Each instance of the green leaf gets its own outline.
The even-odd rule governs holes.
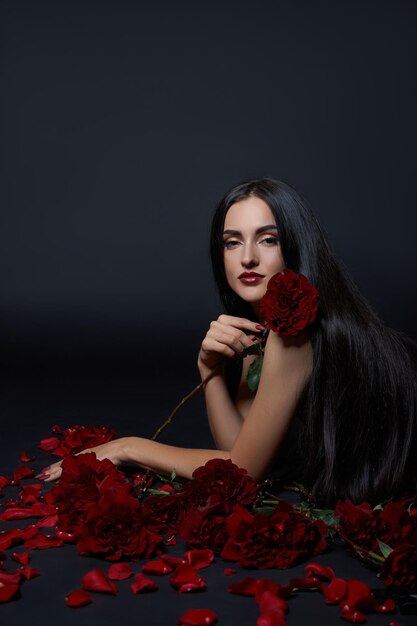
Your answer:
[[[392,548],[380,540],[378,539],[379,548],[380,548],[382,555],[386,558],[388,557],[393,550],[393,548]]]
[[[260,513],[268,517],[270,517],[274,512],[276,508],[276,506],[263,506],[259,507],[256,507],[254,510],[255,513]]]
[[[263,352],[263,348],[262,343],[258,342],[248,347],[244,348],[243,353],[243,357],[250,355],[261,355]]]
[[[248,386],[250,391],[254,392],[257,390],[259,382],[262,369],[263,357],[259,355],[250,365],[248,369],[246,380]]]

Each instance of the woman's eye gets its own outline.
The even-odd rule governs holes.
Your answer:
[[[237,240],[227,240],[225,241],[224,242],[224,248],[229,249],[231,249],[236,247],[239,245],[239,241]]]
[[[269,236],[264,238],[258,243],[265,245],[266,246],[273,246],[278,244],[279,240],[277,237],[272,236]]]

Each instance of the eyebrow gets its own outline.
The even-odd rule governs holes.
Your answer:
[[[256,234],[260,234],[264,232],[272,230],[272,229],[278,231],[278,227],[274,224],[269,224],[271,225],[266,225],[261,227],[256,230]],[[241,231],[229,229],[227,229],[223,231],[223,235],[232,235],[237,236],[242,234]]]

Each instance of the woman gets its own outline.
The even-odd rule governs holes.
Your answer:
[[[416,346],[408,339],[384,326],[363,298],[333,254],[311,210],[290,186],[272,179],[248,181],[232,189],[218,205],[212,224],[211,250],[214,273],[226,311],[210,327],[203,341],[198,358],[198,368],[205,383],[205,396],[209,421],[218,450],[183,449],[136,437],[124,438],[93,448],[99,458],[109,457],[115,464],[128,463],[190,477],[195,468],[212,458],[230,459],[259,481],[289,449],[299,454],[298,476],[318,501],[331,503],[337,498],[379,501],[417,488]],[[252,357],[240,358],[244,349],[253,344],[263,329],[259,315],[259,303],[270,277],[286,267],[306,276],[320,294],[319,316],[314,326],[295,337],[284,337],[270,331],[266,342],[262,374],[256,394],[251,394],[245,382],[247,369]],[[60,475],[60,464],[54,464],[41,475],[52,481]]]

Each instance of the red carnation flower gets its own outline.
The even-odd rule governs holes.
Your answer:
[[[381,567],[380,576],[381,580],[386,584],[404,592],[413,593],[417,593],[417,545],[408,545],[404,544],[397,547],[393,550],[385,560]]]
[[[89,508],[83,522],[77,528],[74,535],[80,555],[97,555],[102,556],[111,561],[123,558],[148,558],[153,554],[160,543],[161,537],[147,528],[144,519],[143,511],[139,502],[131,496],[128,488],[119,486],[117,491],[110,489],[105,491],[98,501]]]
[[[313,322],[317,314],[319,294],[316,289],[312,286],[304,275],[299,275],[289,269],[285,269],[284,271],[276,274],[269,280],[267,290],[260,303],[260,315],[271,330],[283,336],[295,336]]]
[[[325,549],[327,529],[324,523],[320,521],[311,521],[304,515],[295,511],[290,504],[280,503],[274,513],[269,517],[260,513],[253,515],[244,508],[238,504],[227,520],[227,527],[230,537],[220,555],[226,559],[239,562],[243,567],[256,567],[260,569],[273,568],[283,569],[290,567],[303,560],[321,552]]]
[[[115,492],[120,488],[127,488],[128,484],[126,477],[110,460],[106,459],[101,461],[97,459],[95,453],[92,452],[66,458],[62,463],[62,473],[58,483],[51,491],[53,502],[57,506],[58,516],[58,525],[61,531],[73,533],[81,523],[91,505],[98,501],[104,491],[110,489]]]
[[[183,492],[189,508],[194,508],[205,505],[211,496],[218,495],[227,512],[231,511],[235,504],[251,504],[255,499],[257,494],[255,481],[249,475],[245,470],[233,464],[231,460],[215,459],[211,459],[205,465],[198,468],[194,471],[192,480],[187,482],[184,486]]]

